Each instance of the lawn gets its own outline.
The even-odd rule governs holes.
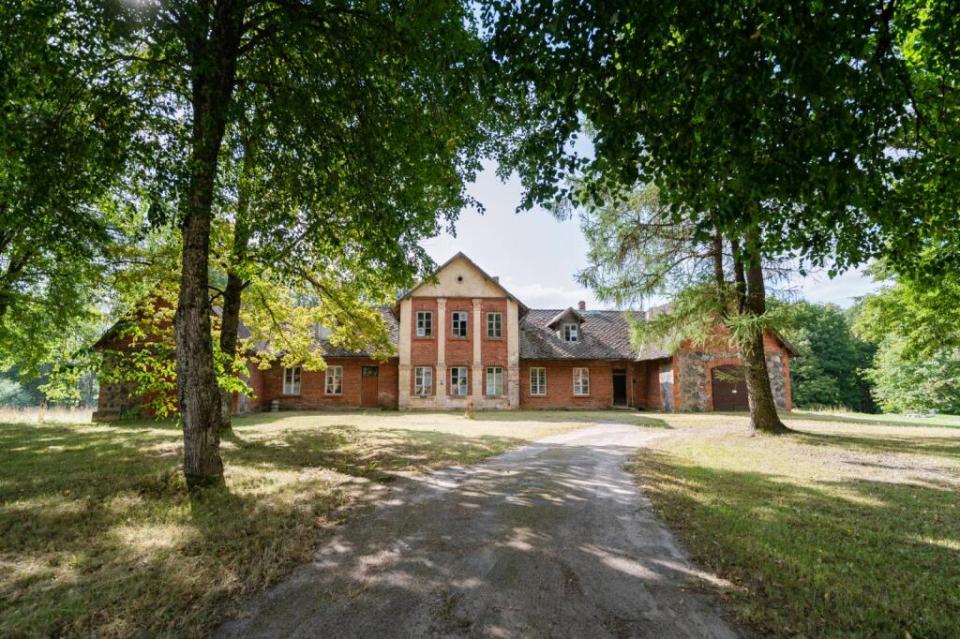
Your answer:
[[[673,430],[639,454],[635,471],[658,512],[685,543],[695,562],[735,584],[723,593],[741,623],[765,637],[886,637],[909,638],[960,637],[960,431],[944,417],[942,426],[931,426],[929,420],[904,417],[877,420],[864,416],[794,414],[786,423],[799,433],[781,437],[748,437],[745,416],[711,415],[661,416]]]
[[[179,473],[180,433],[172,423],[82,424],[0,424],[0,596],[3,603],[0,636],[205,636],[243,595],[263,588],[311,557],[311,550],[347,512],[342,506],[367,493],[370,486],[389,482],[394,474],[440,466],[471,463],[540,437],[577,428],[598,419],[609,421],[612,413],[478,413],[475,420],[452,414],[369,413],[273,414],[237,419],[234,436],[223,443],[227,489],[190,499]],[[645,424],[645,420],[632,414],[616,414],[618,419]]]

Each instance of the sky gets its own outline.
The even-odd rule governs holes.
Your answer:
[[[587,245],[576,218],[559,222],[547,211],[536,209],[519,213],[515,212],[521,198],[521,185],[516,177],[503,183],[489,166],[470,187],[470,193],[487,207],[484,216],[472,210],[463,211],[456,225],[456,236],[447,233],[423,242],[424,247],[435,261],[442,263],[461,250],[490,275],[500,277],[501,284],[529,308],[565,308],[585,300],[588,309],[611,308],[606,304],[599,303],[589,289],[582,288],[575,280],[575,273],[586,266]],[[849,272],[831,280],[825,273],[798,278],[789,285],[791,296],[821,303],[833,303],[845,308],[854,303],[855,298],[877,289],[870,277],[860,272]]]

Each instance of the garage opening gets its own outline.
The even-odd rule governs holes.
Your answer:
[[[713,411],[745,411],[749,410],[745,373],[743,366],[737,365],[726,365],[713,368],[711,373],[712,380]]]

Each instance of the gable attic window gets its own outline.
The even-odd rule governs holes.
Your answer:
[[[575,323],[567,323],[562,326],[562,332],[561,332],[563,340],[569,342],[579,342],[579,325]]]
[[[428,337],[432,336],[432,313],[428,311],[418,311],[416,317],[416,337]]]

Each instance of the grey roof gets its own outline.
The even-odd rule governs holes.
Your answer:
[[[638,352],[631,344],[627,314],[632,313],[635,318],[642,320],[644,316],[641,311],[579,311],[583,319],[580,331],[580,339],[576,342],[567,342],[561,339],[549,325],[564,309],[530,309],[520,326],[520,357],[524,359],[588,359],[611,360],[647,360],[671,357],[670,353],[659,346],[648,346]]]

